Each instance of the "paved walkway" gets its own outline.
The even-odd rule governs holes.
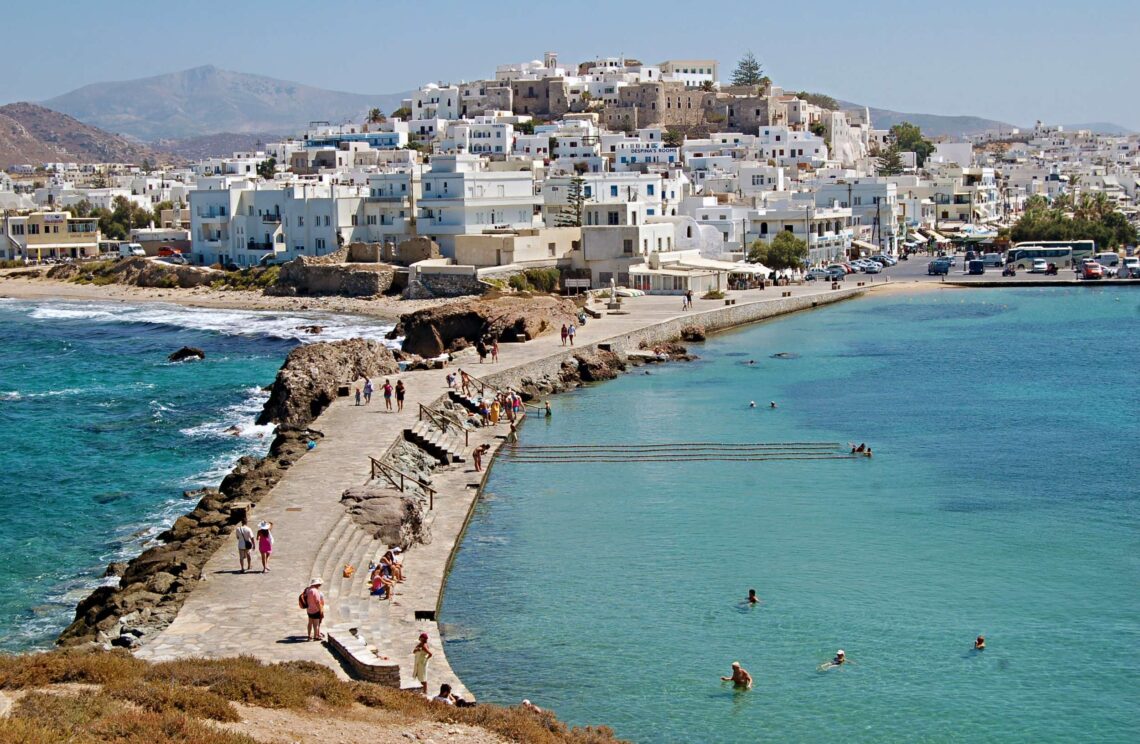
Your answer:
[[[378,556],[385,547],[372,540],[347,517],[338,499],[344,490],[370,480],[369,455],[378,457],[418,419],[418,403],[430,405],[446,392],[446,369],[400,373],[408,392],[403,413],[386,413],[382,396],[376,394],[370,406],[356,407],[350,398],[337,399],[311,426],[325,434],[318,447],[301,458],[253,511],[253,522],[264,520],[274,523],[275,546],[269,573],[239,573],[235,541],[217,552],[204,567],[202,584],[194,590],[172,624],[135,653],[142,658],[158,660],[192,656],[219,657],[246,654],[268,661],[311,660],[344,672],[324,644],[305,641],[306,615],[297,605],[297,598],[316,571],[322,575],[330,602],[326,625],[348,622],[368,625],[367,641],[400,663],[405,686],[410,686],[411,652],[419,632],[428,631],[435,654],[428,668],[431,686],[449,680],[461,693],[465,691],[446,663],[435,621],[415,618],[416,612],[435,613],[450,557],[478,493],[479,477],[469,462],[436,470],[431,481],[438,490],[432,515],[432,543],[414,546],[405,556],[406,578],[391,603],[368,598],[362,589],[369,557]],[[694,311],[680,313],[680,296],[647,296],[623,300],[623,314],[589,320],[577,333],[577,346],[586,346],[683,316],[694,316],[724,307],[723,300],[696,300]],[[556,332],[523,344],[502,344],[498,364],[482,364],[471,358],[455,363],[478,377],[526,365],[565,351]],[[831,287],[817,285],[730,293],[739,305],[777,299],[785,288],[795,296],[828,294]],[[470,444],[501,443],[505,426],[474,432]],[[358,567],[357,581],[341,580],[340,568],[347,561]]]

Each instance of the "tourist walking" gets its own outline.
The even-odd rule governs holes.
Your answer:
[[[403,410],[405,397],[406,389],[402,380],[399,380],[395,386],[395,390],[397,405],[397,410],[398,412]]]
[[[392,399],[393,387],[389,379],[385,379],[382,390],[385,401],[386,410],[391,411],[392,409]]]
[[[686,291],[686,298],[689,311],[693,308],[693,293],[691,289]]]
[[[364,389],[364,400],[366,405],[369,404],[374,390],[373,384],[370,378],[365,378]]]
[[[562,324],[561,331],[561,345],[564,346],[567,344],[568,334],[568,328],[566,324]]]
[[[499,349],[499,343],[497,338],[493,340],[491,348],[491,357],[493,363],[497,363],[498,359]]]
[[[572,322],[567,329],[567,333],[570,346],[574,346],[574,341],[577,330],[575,325]]]
[[[359,407],[362,403],[362,392],[360,387],[355,387],[355,405]]]
[[[419,637],[419,641],[415,647],[413,653],[414,659],[413,678],[420,682],[424,694],[426,695],[428,690],[426,670],[428,661],[433,655],[431,651],[428,647],[428,633],[421,633]]]
[[[325,598],[320,588],[323,584],[321,577],[313,577],[309,586],[303,591],[299,601],[301,607],[306,610],[308,619],[307,634],[309,640],[325,640],[321,632],[321,624],[324,618]]]
[[[252,569],[252,561],[251,552],[254,546],[254,535],[251,529],[248,525],[245,517],[243,517],[235,533],[236,534],[240,569],[242,573]]]
[[[272,523],[265,521],[259,522],[256,540],[263,568],[262,573],[269,572],[268,563],[272,552],[274,541],[272,534]]]

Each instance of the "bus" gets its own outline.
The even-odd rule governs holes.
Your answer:
[[[1075,240],[1073,241],[1037,241],[1016,243],[1007,253],[1006,263],[1022,270],[1031,269],[1034,259],[1040,258],[1059,267],[1066,267],[1079,264],[1084,258],[1091,258],[1096,249],[1094,240]]]

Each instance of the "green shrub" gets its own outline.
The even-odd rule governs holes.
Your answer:
[[[548,293],[556,292],[560,285],[560,272],[554,268],[547,268],[543,269],[527,269],[524,273],[527,283],[537,291]]]
[[[525,274],[516,274],[509,277],[508,282],[509,287],[518,291],[527,291],[531,289],[530,285]]]
[[[715,300],[720,299],[724,299],[726,295],[723,291],[717,290],[711,290],[702,295],[701,299]]]

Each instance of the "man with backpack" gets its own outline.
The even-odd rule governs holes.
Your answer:
[[[320,589],[323,583],[321,577],[314,577],[307,588],[299,595],[298,600],[300,608],[305,609],[308,617],[308,627],[307,632],[308,640],[324,641],[324,637],[320,630],[321,624],[324,617],[325,599]]]

